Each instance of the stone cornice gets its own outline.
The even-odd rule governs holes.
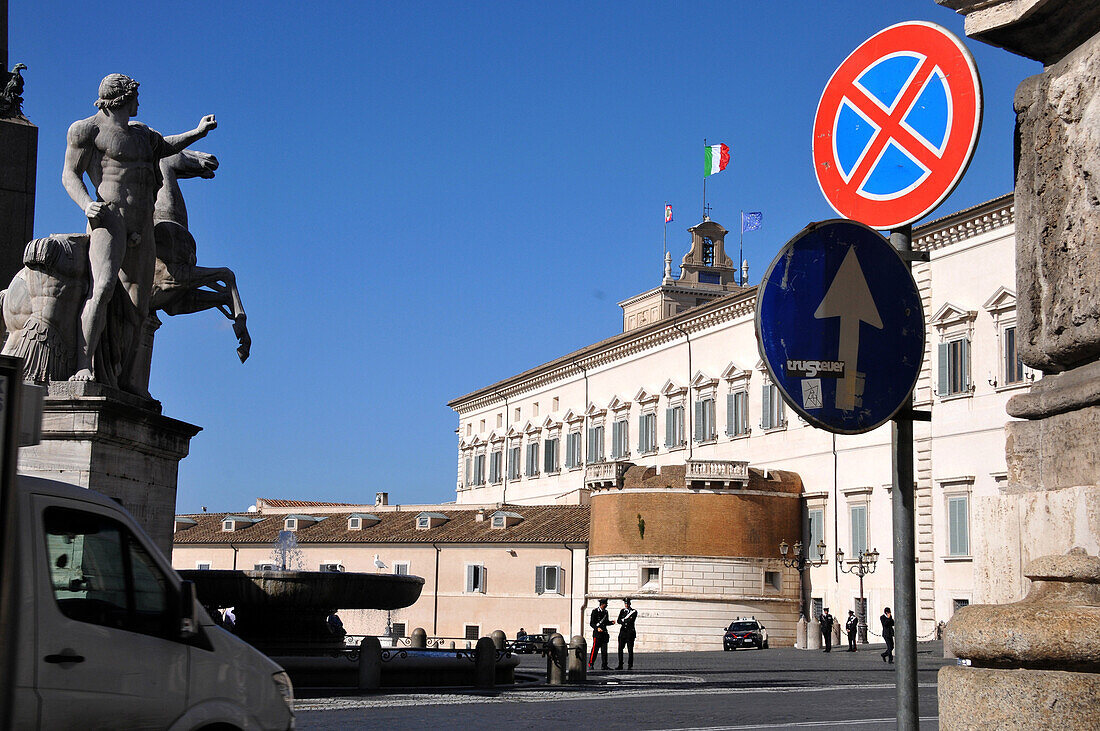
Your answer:
[[[993,200],[923,225],[914,231],[913,246],[914,250],[935,251],[986,232],[1014,224],[1014,195],[1008,194]]]

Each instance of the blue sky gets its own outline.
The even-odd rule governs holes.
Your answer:
[[[216,179],[183,182],[200,264],[236,270],[253,340],[252,358],[241,366],[229,322],[214,312],[167,318],[157,335],[151,387],[167,415],[203,426],[179,469],[178,511],[241,511],[259,497],[370,502],[380,489],[402,504],[454,499],[457,419],[447,400],[621,331],[620,300],[659,284],[662,267],[662,213],[667,199],[676,211],[667,235],[676,264],[688,246],[686,228],[701,220],[703,139],[730,145],[732,162],[706,187],[712,218],[735,232],[739,209],[764,211],[763,227],[744,238],[754,284],[780,247],[810,221],[835,217],[814,180],[810,157],[811,124],[820,94],[832,71],[861,41],[883,27],[907,20],[931,20],[962,36],[962,17],[927,0],[758,3],[416,2],[78,2],[10,0],[9,62],[27,64],[24,112],[40,128],[35,235],[83,230],[83,216],[60,186],[65,131],[72,121],[91,115],[99,79],[115,71],[141,81],[141,120],[165,134],[192,129],[203,114],[215,113],[220,127],[194,146],[220,158]],[[987,99],[983,130],[973,163],[958,189],[932,216],[945,215],[1012,190],[1013,89],[1040,65],[970,40]]]

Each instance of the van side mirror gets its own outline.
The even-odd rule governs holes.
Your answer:
[[[180,584],[179,627],[179,635],[181,640],[189,640],[198,635],[199,631],[198,623],[195,611],[196,601],[195,585],[192,581],[184,580]]]

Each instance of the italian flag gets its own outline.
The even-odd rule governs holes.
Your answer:
[[[704,177],[708,176],[721,171],[725,169],[729,161],[729,147],[724,144],[705,146],[705,168]]]

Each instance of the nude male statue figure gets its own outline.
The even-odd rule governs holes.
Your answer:
[[[74,380],[94,380],[93,358],[106,324],[108,308],[116,283],[120,279],[136,311],[129,326],[133,332],[131,340],[136,346],[142,325],[149,312],[156,258],[153,213],[158,186],[158,159],[175,154],[217,127],[214,115],[204,116],[194,130],[166,138],[143,124],[132,120],[138,110],[138,82],[120,73],[105,76],[99,87],[98,112],[91,117],[73,123],[68,131],[62,182],[67,192],[88,218],[91,286],[81,314]],[[148,396],[147,390],[125,382],[129,363],[124,364],[119,384]],[[89,177],[97,196],[93,199],[84,185],[84,173]]]

